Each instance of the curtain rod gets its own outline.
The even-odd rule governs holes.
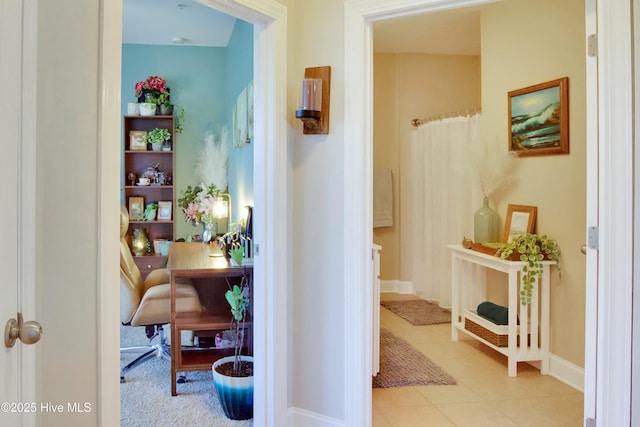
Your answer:
[[[418,119],[416,118],[411,120],[411,124],[415,127],[425,124],[432,121],[446,119],[444,118],[449,118],[465,116],[471,116],[481,112],[481,108],[475,108],[473,109],[469,109],[455,112],[447,113],[422,119]]]

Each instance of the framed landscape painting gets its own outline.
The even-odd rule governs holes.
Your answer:
[[[569,153],[569,116],[568,93],[568,76],[559,79],[508,92],[509,142],[509,151],[514,152],[519,156],[531,156]]]

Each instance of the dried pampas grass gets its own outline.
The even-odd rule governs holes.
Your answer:
[[[509,151],[501,151],[497,153],[494,147],[488,147],[486,141],[476,145],[476,152],[473,158],[476,159],[476,167],[481,188],[485,197],[490,198],[515,180],[514,170],[517,164],[514,159],[518,157]]]
[[[228,184],[228,132],[226,128],[222,128],[218,140],[213,131],[207,131],[204,138],[202,148],[198,157],[195,169],[195,175],[199,181],[208,184],[214,184],[219,191],[226,191]]]

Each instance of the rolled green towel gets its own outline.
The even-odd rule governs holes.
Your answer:
[[[507,307],[503,307],[488,301],[479,304],[477,308],[477,314],[482,317],[490,321],[495,324],[500,325],[508,325],[508,319],[509,315]]]

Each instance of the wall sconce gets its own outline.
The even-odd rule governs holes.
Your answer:
[[[231,196],[227,193],[219,193],[214,203],[213,208],[213,218],[219,219],[228,218],[227,225],[227,231],[230,231],[232,217],[231,210],[232,212],[231,201]],[[229,201],[220,199],[223,197],[227,197]]]
[[[303,120],[303,134],[329,134],[330,94],[331,68],[329,65],[320,67],[306,68],[304,79],[301,84],[300,103],[300,107],[296,112],[296,118]]]

